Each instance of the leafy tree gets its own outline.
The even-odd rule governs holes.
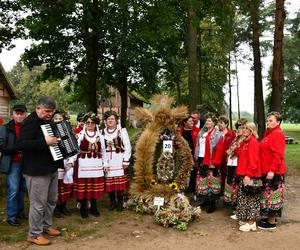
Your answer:
[[[102,15],[108,2],[95,0],[90,1],[86,0],[81,1],[71,0],[42,1],[38,0],[20,0],[22,8],[26,10],[28,14],[18,24],[29,32],[26,37],[36,41],[32,47],[26,50],[23,56],[23,60],[29,68],[39,65],[45,64],[47,68],[43,72],[43,79],[64,79],[67,75],[70,84],[74,84],[73,90],[77,94],[76,96],[86,104],[88,110],[96,112],[97,106],[97,94],[99,93],[100,81],[104,65],[105,45],[103,37],[105,32]]]
[[[19,31],[15,24],[18,19],[19,15],[19,8],[18,1],[16,0],[2,0],[4,1],[0,1],[0,54],[3,48],[12,49],[14,46],[11,42],[17,35]]]
[[[300,12],[298,12],[296,17],[291,20],[287,20],[290,25],[288,29],[289,33],[284,37],[284,45],[283,49],[284,63],[284,80],[285,82],[283,92],[283,96],[282,111],[284,119],[293,122],[300,123],[300,31]]]
[[[68,110],[68,102],[69,96],[64,89],[64,83],[57,81],[42,81],[41,76],[44,70],[45,70],[45,66],[37,66],[30,70],[25,66],[18,62],[8,74],[9,77],[16,88],[18,98],[17,102],[24,103],[30,111],[34,111],[36,102],[40,97],[45,96],[50,96],[57,102],[57,109]]]

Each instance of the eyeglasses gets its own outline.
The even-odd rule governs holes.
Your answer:
[[[95,122],[93,121],[87,121],[86,124],[95,124]]]

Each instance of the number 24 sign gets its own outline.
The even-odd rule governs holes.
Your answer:
[[[164,140],[163,143],[163,152],[167,152],[166,151],[173,153],[173,141],[171,140]]]

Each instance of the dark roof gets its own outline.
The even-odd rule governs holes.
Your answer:
[[[8,78],[6,73],[0,61],[0,81],[3,82],[3,83],[9,94],[12,100],[13,99],[17,99],[16,92],[15,88],[14,87]]]

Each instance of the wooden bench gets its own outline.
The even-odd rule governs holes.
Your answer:
[[[298,142],[294,140],[294,138],[289,136],[285,136],[286,144],[295,144],[293,143],[298,144]]]

